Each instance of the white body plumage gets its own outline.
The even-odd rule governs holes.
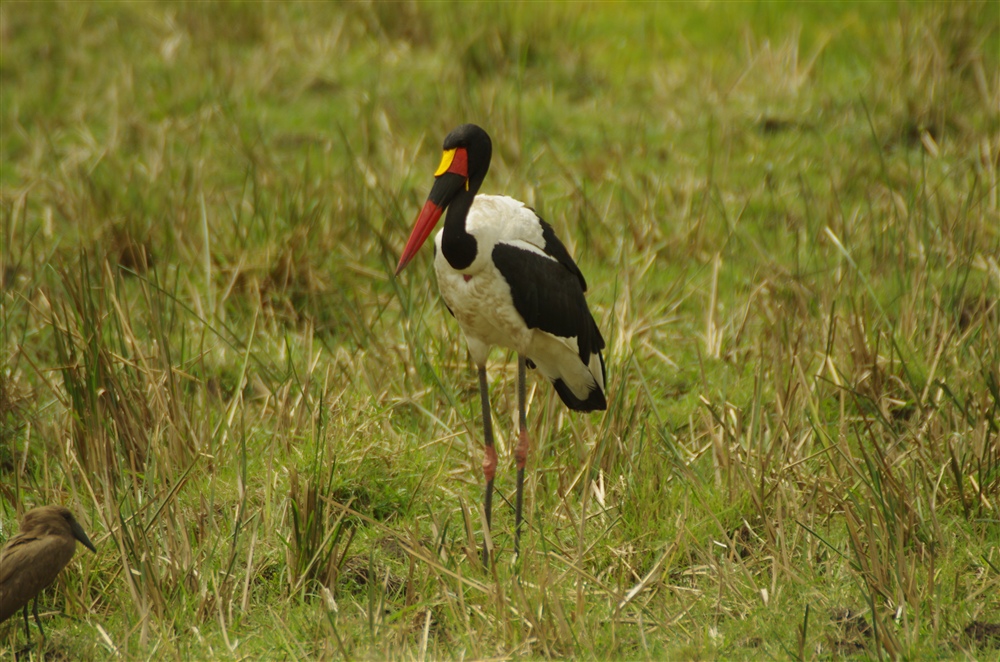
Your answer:
[[[466,218],[466,231],[476,238],[478,251],[474,260],[467,268],[456,270],[451,266],[441,250],[443,229],[435,236],[435,269],[441,294],[465,334],[473,361],[484,366],[490,348],[495,345],[511,349],[527,357],[543,376],[553,381],[561,379],[577,398],[585,400],[594,387],[604,390],[604,368],[598,352],[591,354],[587,363],[580,358],[577,337],[563,337],[535,328],[530,328],[516,308],[509,283],[493,260],[493,249],[501,244],[518,249],[525,260],[546,260],[558,265],[556,258],[546,253],[542,225],[538,216],[521,202],[507,196],[477,195]]]

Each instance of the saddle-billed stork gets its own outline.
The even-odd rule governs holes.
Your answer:
[[[517,469],[514,550],[517,556],[522,516],[524,470],[529,447],[526,419],[526,367],[535,368],[552,383],[563,402],[572,410],[587,412],[606,409],[604,341],[584,298],[587,282],[551,226],[521,202],[506,196],[477,195],[491,163],[492,142],[485,130],[473,124],[465,124],[450,132],[443,142],[443,156],[435,175],[436,180],[404,248],[395,273],[400,274],[428,237],[443,213],[447,210],[444,226],[435,239],[435,267],[440,293],[465,334],[472,359],[477,365],[482,409],[485,449],[483,468],[486,484],[484,509],[487,527],[491,526],[492,491],[497,459],[494,444],[486,372],[487,355],[494,344],[518,353],[519,440],[515,450]],[[484,563],[489,563],[489,549],[484,545]]]

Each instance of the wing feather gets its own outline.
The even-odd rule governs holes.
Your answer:
[[[566,258],[574,270],[556,256],[544,255],[513,242],[498,242],[493,250],[493,261],[509,285],[514,306],[529,328],[538,329],[559,337],[575,339],[580,359],[588,366],[592,356],[604,349],[605,343],[588,307],[584,294],[584,283],[579,270],[566,253]]]

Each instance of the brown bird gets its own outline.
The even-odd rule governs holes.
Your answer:
[[[37,595],[52,582],[73,557],[77,540],[96,554],[96,549],[70,510],[61,506],[42,506],[28,511],[21,523],[19,533],[11,538],[0,550],[0,622],[4,621],[23,608],[26,632],[30,632],[28,626],[28,604],[34,597],[33,615],[44,638],[44,634],[37,610]]]

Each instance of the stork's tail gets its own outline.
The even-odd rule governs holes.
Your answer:
[[[597,383],[593,386],[586,399],[581,399],[575,396],[562,379],[557,379],[552,382],[555,389],[566,406],[572,410],[586,412],[607,409],[607,401],[603,390]],[[598,354],[602,368],[603,370],[603,356]]]
[[[589,367],[593,380],[589,387],[589,391],[585,398],[578,397],[562,378],[549,378],[556,391],[566,406],[575,411],[587,412],[607,409],[607,403],[604,391],[605,379],[605,365],[602,352],[598,352],[591,356]],[[535,366],[529,361],[529,366],[533,368]]]

